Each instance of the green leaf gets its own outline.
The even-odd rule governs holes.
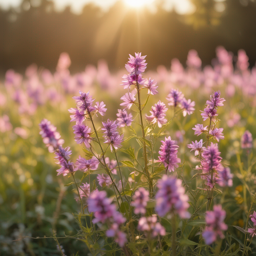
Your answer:
[[[205,225],[205,220],[194,220],[196,221],[192,221],[188,223],[187,224],[187,225],[194,226],[198,226]]]
[[[89,151],[87,149],[83,149],[84,154],[85,152],[85,157],[89,158],[90,160],[93,156],[93,154]]]
[[[130,136],[126,139],[123,141],[126,142],[132,139],[133,138],[138,137],[135,135],[131,135],[133,136]]]
[[[128,202],[122,202],[120,206],[120,212],[122,213],[126,213],[127,210],[128,212],[129,206]]]
[[[120,151],[128,155],[133,159],[137,159],[135,157],[135,153],[134,148],[130,147],[126,148],[128,149],[123,149]]]
[[[75,184],[74,182],[70,182],[70,183],[65,184],[65,186],[69,186]]]
[[[248,233],[246,230],[238,226],[232,226],[237,229],[243,233],[245,234]]]
[[[179,240],[179,242],[181,245],[185,245],[192,246],[198,245],[198,243],[192,241],[186,238]]]
[[[135,168],[134,164],[130,161],[126,160],[127,161],[122,161],[120,162],[124,165],[122,166],[132,167],[130,168]]]

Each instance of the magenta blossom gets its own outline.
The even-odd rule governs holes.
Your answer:
[[[88,93],[84,93],[80,91],[80,93],[79,91],[80,96],[76,96],[72,98],[77,102],[77,107],[81,113],[85,111],[87,111],[89,113],[95,110],[95,107],[92,106],[93,101],[94,101],[89,94],[89,91]]]
[[[241,147],[244,149],[248,149],[252,148],[253,144],[252,134],[247,130],[248,131],[245,131],[241,139]]]
[[[139,219],[138,226],[138,230],[141,231],[145,232],[147,236],[154,237],[158,236],[159,235],[164,236],[166,233],[165,228],[158,222],[157,221],[157,217],[155,214],[149,217],[142,217]]]
[[[115,169],[117,165],[117,161],[115,160],[111,160],[111,162],[107,156],[105,159],[105,161],[106,163],[112,173],[112,174],[116,175],[117,174],[117,170]]]
[[[98,179],[99,185],[102,187],[106,187],[104,186],[108,187],[111,186],[112,182],[110,177],[106,175],[102,174],[98,174],[97,177],[97,181]]]
[[[57,170],[57,175],[61,175],[66,176],[70,173],[76,170],[73,167],[73,163],[64,160],[60,162],[61,168]]]
[[[195,102],[190,100],[189,98],[189,100],[183,99],[181,102],[181,108],[183,111],[183,116],[185,117],[187,114],[190,115],[194,112],[195,108],[194,109],[195,103]]]
[[[82,183],[82,184],[79,188],[79,190],[81,198],[88,198],[90,194],[90,184],[86,183]]]
[[[140,74],[144,72],[146,70],[147,64],[145,60],[146,56],[141,56],[141,53],[135,53],[135,57],[134,57],[131,55],[130,55],[128,63],[125,66],[126,70],[130,73]]]
[[[189,143],[187,147],[191,149],[191,151],[195,151],[195,156],[199,155],[205,148],[204,146],[203,148],[203,141],[201,138],[201,140],[197,142],[197,139],[196,141],[191,143],[190,145]]]
[[[95,108],[96,112],[97,114],[97,112],[102,116],[104,116],[106,111],[107,111],[107,108],[104,107],[106,106],[104,102],[103,101],[101,102],[96,102],[96,104],[94,108]]]
[[[196,124],[194,128],[191,129],[195,131],[195,133],[194,134],[198,136],[205,132],[207,132],[207,126],[205,127],[204,128],[203,124]]]
[[[142,213],[140,214],[145,214],[146,212],[146,206],[149,199],[149,192],[143,188],[141,186],[135,193],[133,197],[133,201],[130,205],[134,207],[134,213],[137,214]]]
[[[190,207],[188,201],[189,199],[187,195],[185,195],[185,190],[182,186],[182,182],[181,180],[176,178],[177,177],[169,177],[166,175],[164,175],[163,178],[158,181],[158,185],[157,185],[159,189],[156,195],[156,205],[155,210],[160,217],[164,217],[167,213],[173,214],[177,214],[182,218],[189,218],[190,216],[189,212],[186,210]]]
[[[161,141],[162,143],[159,153],[159,161],[163,163],[166,168],[171,172],[171,171],[175,171],[173,170],[178,167],[178,163],[180,163],[180,159],[177,157],[178,147],[179,147],[173,139],[172,141],[170,136],[167,138],[165,138],[165,141]]]
[[[158,104],[157,102],[154,106],[153,105],[150,112],[151,114],[150,116],[146,115],[147,120],[153,124],[158,123],[158,127],[163,127],[161,126],[167,122],[167,119],[165,119],[167,108],[163,102],[159,101],[158,100]]]
[[[225,186],[232,187],[233,183],[233,176],[230,171],[230,168],[221,166],[221,167],[218,171],[218,178],[219,176],[217,183],[222,187],[227,187]]]
[[[83,158],[80,155],[76,162],[77,168],[78,169],[79,169],[85,172],[92,170],[97,170],[99,163],[99,162],[96,157],[93,156],[91,159],[87,160]]]
[[[131,74],[122,76],[124,77],[122,77],[123,81],[122,79],[122,84],[120,85],[124,86],[124,89],[130,89],[131,84],[132,85],[135,85],[137,81],[140,85],[144,84],[144,79],[143,79],[141,74],[137,75],[133,73]]]
[[[122,99],[123,101],[124,102],[119,105],[124,106],[124,108],[126,108],[130,109],[135,102],[136,100],[135,96],[137,92],[137,90],[135,89],[131,92],[129,92],[125,94],[125,95],[121,97],[121,101]]]
[[[223,132],[223,128],[216,128],[214,129],[209,131],[209,135],[210,133],[213,137],[214,138],[219,142],[220,139],[224,139],[223,133],[221,132]]]
[[[179,90],[172,89],[168,95],[167,98],[168,102],[169,101],[168,105],[176,107],[180,104],[184,97],[185,96],[181,93],[183,92],[177,91]]]
[[[255,210],[251,216],[250,214],[251,220],[253,223],[253,224],[252,228],[248,228],[248,234],[249,232],[252,237],[256,236],[256,213]]]
[[[109,237],[113,237],[115,238],[115,242],[119,244],[120,247],[123,247],[127,241],[126,234],[124,232],[120,231],[119,226],[118,224],[114,223],[113,223],[110,229],[106,231],[106,235]]]
[[[201,113],[202,111],[201,115],[203,119],[203,121],[207,120],[209,118],[211,119],[217,116],[218,116],[217,111],[216,109],[211,109],[213,108],[206,107],[203,112],[202,110]]]
[[[157,83],[152,79],[150,78],[144,82],[144,87],[148,89],[148,94],[155,95],[159,92],[157,90],[158,86],[156,85]]]
[[[117,123],[119,127],[130,126],[133,120],[132,114],[129,113],[129,115],[125,109],[121,110],[122,109],[118,109],[117,118]]]
[[[79,124],[83,122],[85,118],[85,117],[84,113],[79,111],[79,110],[75,108],[72,108],[68,110],[70,113],[71,122],[75,121],[77,125],[78,124]]]
[[[223,239],[224,237],[223,231],[226,230],[227,230],[227,226],[224,222],[224,220],[226,216],[226,212],[223,210],[222,209],[221,205],[215,205],[213,209],[213,211],[207,211],[205,221],[206,219],[206,226],[205,230],[202,235],[207,245],[212,244],[218,238]]]
[[[225,99],[224,98],[220,98],[220,92],[218,92],[220,91],[216,92],[212,95],[210,97],[210,101],[208,100],[207,99],[206,103],[211,109],[216,108],[220,106],[224,106],[224,103]]]
[[[90,148],[91,134],[91,129],[88,127],[82,124],[76,124],[78,125],[74,125],[73,128],[75,136],[75,141],[79,144],[80,144],[84,143],[87,148]]]

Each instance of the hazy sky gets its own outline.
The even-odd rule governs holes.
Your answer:
[[[61,10],[66,7],[64,6],[71,5],[73,11],[77,13],[79,13],[79,12],[84,5],[84,4],[88,3],[92,3],[92,2],[98,5],[107,10],[110,7],[118,0],[53,0],[58,10]],[[166,9],[170,9],[175,8],[177,12],[181,13],[181,14],[185,13],[190,12],[193,10],[193,6],[190,4],[189,0],[165,0],[165,4],[164,4]],[[21,0],[0,0],[0,6],[5,9],[18,6],[20,4]],[[30,0],[36,4],[40,3],[41,0]],[[148,7],[153,9],[155,5],[151,4]],[[122,0],[126,2],[130,0]],[[129,1],[133,1],[135,0],[131,0]],[[141,0],[136,0],[139,1]]]

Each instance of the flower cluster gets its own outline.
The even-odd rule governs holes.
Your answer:
[[[145,214],[146,212],[146,206],[149,199],[149,192],[143,188],[139,188],[135,193],[133,197],[133,201],[130,205],[134,207],[134,213],[137,214],[142,213],[140,214]]]
[[[174,177],[169,177],[165,174],[162,179],[159,180],[157,185],[159,189],[156,195],[156,205],[155,210],[158,214],[159,216],[163,217],[167,214],[177,214],[182,218],[189,218],[190,216],[189,212],[187,210],[189,206],[188,199],[189,199],[187,195],[185,195],[185,190],[182,186],[182,182],[181,180]]]
[[[241,147],[244,149],[251,149],[253,145],[253,142],[252,135],[249,131],[245,131],[241,139]]]
[[[107,223],[110,228],[106,231],[106,235],[109,237],[114,237],[115,241],[122,247],[123,247],[127,240],[126,238],[126,234],[121,231],[119,226],[127,220],[116,210],[116,206],[113,204],[111,204],[111,199],[107,198],[106,193],[105,191],[101,191],[95,190],[90,195],[88,199],[88,208],[89,212],[93,212],[95,218],[93,219],[93,223],[97,223],[99,222],[104,224]]]
[[[250,214],[251,220],[253,224],[252,228],[248,228],[248,234],[249,232],[252,237],[256,236],[256,214],[255,210],[251,216]]]
[[[171,172],[171,171],[175,171],[173,170],[178,167],[178,163],[180,163],[180,159],[177,156],[178,148],[179,146],[177,145],[175,140],[171,140],[171,139],[170,135],[168,138],[165,138],[165,141],[161,141],[162,143],[159,153],[159,161],[163,163],[166,168]]]
[[[151,111],[150,110],[151,115],[150,116],[146,115],[147,120],[153,124],[157,123],[159,128],[163,127],[161,126],[167,122],[167,119],[165,119],[167,108],[163,102],[159,101],[159,102],[154,105],[156,106],[152,106]]]
[[[224,237],[223,231],[226,230],[227,230],[227,226],[224,222],[224,220],[226,216],[226,212],[223,210],[222,209],[221,205],[215,205],[213,211],[207,211],[205,221],[206,219],[206,227],[203,233],[204,234],[202,234],[206,244],[212,244],[218,238],[219,238],[223,239]]]
[[[155,237],[159,235],[164,236],[166,233],[165,228],[158,222],[157,221],[157,217],[155,214],[149,217],[142,217],[139,219],[138,226],[138,230],[141,231],[145,232],[146,236],[149,237]]]

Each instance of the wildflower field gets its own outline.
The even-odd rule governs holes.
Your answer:
[[[242,49],[236,55],[219,46],[211,66],[202,66],[201,60],[196,51],[189,51],[185,68],[178,59],[172,59],[170,69],[160,65],[156,70],[147,70],[147,57],[140,53],[129,55],[123,69],[111,74],[105,61],[100,61],[98,67],[88,66],[81,72],[73,74],[69,71],[71,61],[67,53],[62,53],[54,73],[35,65],[30,65],[22,76],[13,70],[8,71],[0,83],[0,130],[1,134],[0,155],[1,166],[0,191],[0,255],[94,255],[226,255],[256,255],[256,128],[256,67],[249,68],[248,57]]]

